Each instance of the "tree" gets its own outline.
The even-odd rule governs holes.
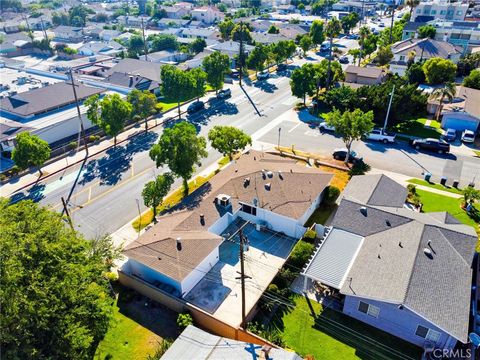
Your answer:
[[[203,51],[207,45],[205,40],[201,38],[196,38],[193,42],[189,44],[189,48],[192,53],[197,54]]]
[[[122,99],[119,94],[115,93],[113,94],[107,94],[101,101],[97,95],[91,96],[84,103],[87,107],[87,117],[92,123],[97,125],[108,135],[114,137],[114,146],[116,146],[116,136],[124,129],[125,123],[130,117],[132,113],[132,105],[127,101]]]
[[[359,16],[356,12],[352,12],[345,16],[340,19],[340,20],[343,31],[346,34],[350,33],[350,30],[354,28],[360,20]]]
[[[419,38],[423,39],[424,38],[429,38],[434,39],[436,34],[436,28],[432,25],[423,25],[425,26],[420,26],[417,30]]]
[[[327,78],[327,90],[330,86],[331,82],[331,66],[332,56],[333,38],[339,35],[341,30],[341,26],[340,22],[337,18],[333,18],[327,22],[325,29],[325,33],[326,35],[329,39],[330,43],[329,52],[330,52],[328,60],[329,61],[328,65]]]
[[[361,61],[362,59],[365,55],[365,43],[367,38],[371,35],[372,35],[371,30],[366,26],[362,26],[359,30],[359,37],[360,53],[358,66],[360,66]]]
[[[110,239],[103,237],[89,241],[65,225],[65,221],[59,213],[30,201],[22,201],[9,206],[9,200],[0,200],[0,225],[2,236],[0,250],[2,282],[0,293],[2,325],[0,329],[0,345],[2,349],[2,358],[11,359],[92,359],[98,343],[104,336],[108,328],[113,310],[112,306],[113,300],[109,295],[108,279],[103,275],[109,271],[113,260],[118,257],[119,251],[113,247]]]
[[[353,64],[355,64],[356,60],[361,58],[361,50],[356,48],[354,49],[352,49],[348,50],[348,54],[352,56],[353,58]]]
[[[84,27],[86,24],[86,19],[89,14],[95,14],[95,11],[89,8],[84,5],[80,4],[72,7],[68,10],[69,21],[69,25],[74,26],[80,27]]]
[[[257,74],[258,71],[262,71],[265,67],[265,63],[267,60],[269,56],[268,49],[268,47],[262,44],[259,44],[255,46],[255,47],[250,53],[246,61],[247,65],[250,69],[254,69],[256,74]]]
[[[314,77],[314,67],[312,63],[307,63],[296,69],[292,72],[291,77],[290,84],[292,95],[303,99],[303,104],[306,105],[306,95],[312,96],[316,88],[315,82],[313,81]]]
[[[231,33],[231,39],[234,41],[240,42],[240,39],[242,39],[244,43],[248,44],[252,44],[253,40],[250,33],[250,28],[248,24],[244,23],[240,23],[240,24],[235,25]]]
[[[339,110],[334,110],[331,112],[324,115],[326,120],[327,124],[334,127],[336,132],[341,136],[347,149],[347,155],[345,160],[345,164],[348,164],[352,143],[356,140],[358,141],[372,130],[374,126],[373,119],[373,112],[369,111],[365,113],[359,109],[351,111],[340,112]]]
[[[310,28],[309,34],[311,38],[312,42],[315,46],[319,46],[324,41],[325,41],[324,27],[324,23],[323,22],[318,20],[314,20]]]
[[[330,65],[331,81],[333,83],[344,79],[344,74],[340,63],[336,61],[330,62],[326,59],[322,59],[319,63],[314,64],[313,69],[313,77],[311,81],[313,81],[317,90],[317,99],[320,88],[326,88],[328,85],[328,79],[327,79],[329,67]]]
[[[308,35],[306,35],[302,37],[299,44],[304,54],[305,57],[306,55],[308,50],[311,48],[312,44],[312,38]]]
[[[470,73],[471,74],[464,78],[463,85],[467,87],[475,89],[480,90],[480,70],[477,69],[470,72]]]
[[[275,26],[272,24],[269,28],[267,32],[270,34],[277,34],[279,33],[279,29]]]
[[[188,72],[188,75],[192,77],[194,86],[193,85],[192,93],[193,97],[196,97],[198,102],[200,97],[204,96],[205,94],[206,80],[207,76],[205,72],[200,68],[194,68]]]
[[[389,64],[389,63],[393,57],[393,54],[390,48],[390,46],[385,46],[387,47],[380,47],[377,52],[376,55],[376,60],[380,66],[383,66]]]
[[[411,18],[412,13],[414,8],[420,4],[420,0],[406,0],[406,5],[409,6],[410,10],[409,11],[409,17]]]
[[[421,84],[425,82],[425,75],[421,63],[412,63],[408,68],[406,72],[406,76],[410,84]]]
[[[456,69],[456,65],[451,61],[447,59],[443,59],[438,57],[430,58],[431,59],[426,60],[422,67],[425,74],[426,80],[427,83],[432,85],[441,84],[447,82],[453,82],[455,79]]]
[[[21,132],[16,137],[16,143],[12,153],[12,159],[17,167],[21,169],[26,169],[31,166],[37,167],[41,176],[42,174],[41,167],[50,157],[51,151],[48,143],[37,136],[33,135],[28,132]]]
[[[157,176],[155,180],[146,183],[142,192],[142,196],[145,206],[151,207],[153,212],[153,220],[155,224],[156,222],[157,208],[161,205],[165,197],[169,192],[172,185],[174,181],[174,177],[169,173],[165,173],[165,174]]]
[[[176,37],[177,36],[166,34],[158,34],[153,36],[151,40],[151,46],[153,51],[174,50],[178,49],[178,43]],[[144,50],[143,49],[143,38],[142,41],[142,48],[140,51]]]
[[[436,113],[436,119],[438,120],[440,116],[443,107],[443,103],[445,99],[452,101],[455,96],[456,92],[456,87],[454,83],[452,82],[447,82],[444,87],[438,88],[437,88],[432,91],[431,98],[439,101],[439,105],[437,106]]]
[[[195,165],[200,166],[201,164],[200,159],[207,156],[206,146],[206,142],[205,138],[201,136],[197,136],[196,129],[194,125],[185,121],[181,121],[171,128],[166,128],[162,134],[157,144],[153,145],[149,154],[151,159],[156,162],[157,167],[165,165],[169,167],[173,174],[182,178],[183,180],[184,196],[188,195],[189,189],[188,182],[195,170]]]
[[[227,54],[223,54],[217,51],[204,58],[202,65],[203,68],[206,73],[206,79],[208,84],[215,90],[216,94],[218,93],[218,90],[222,89],[224,82],[225,74],[229,71],[230,67],[230,60]]]
[[[328,91],[325,95],[325,103],[332,109],[337,109],[342,112],[348,110],[353,110],[357,107],[359,99],[355,89],[348,86],[342,85],[342,86],[334,88]]]
[[[130,37],[127,47],[129,52],[131,52],[138,56],[138,55],[143,53],[144,49],[144,42],[142,36],[138,35],[134,35]]]
[[[293,56],[296,50],[296,46],[293,40],[281,40],[281,41],[274,43],[270,45],[270,52],[273,59],[277,65],[281,62]]]
[[[464,201],[463,206],[466,207],[470,204],[474,204],[475,200],[480,200],[480,191],[471,186],[468,186],[464,188],[462,192]]]
[[[217,150],[225,156],[228,156],[231,161],[234,154],[240,151],[245,149],[247,145],[252,145],[251,137],[238,128],[231,126],[216,126],[208,132],[208,138],[211,142],[212,147]]]
[[[147,90],[142,91],[137,89],[135,89],[129,93],[127,97],[127,101],[131,104],[132,108],[132,119],[144,119],[145,123],[145,130],[148,131],[148,124],[147,120],[149,116],[154,115],[157,111],[157,101],[156,96]]]
[[[227,39],[228,41],[231,37],[232,32],[233,28],[234,30],[235,24],[231,19],[227,19],[217,24],[221,34],[221,38],[226,41]]]
[[[180,103],[188,100],[194,97],[195,80],[191,75],[183,71],[172,65],[164,65],[161,69],[161,76],[162,82],[161,87],[162,93],[166,100],[170,102],[177,102],[179,119],[181,118]]]

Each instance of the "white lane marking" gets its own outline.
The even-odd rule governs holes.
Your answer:
[[[299,126],[302,124],[300,123],[297,124],[288,131],[288,133],[290,133],[294,130]]]

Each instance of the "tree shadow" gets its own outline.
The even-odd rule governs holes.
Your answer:
[[[380,142],[370,141],[364,141],[365,146],[371,150],[374,151],[384,153],[388,150],[387,146],[389,145],[385,144],[384,144]]]
[[[171,212],[183,210],[190,210],[198,207],[201,203],[204,197],[211,191],[212,187],[210,183],[211,182],[207,182],[201,186],[190,194],[179,203],[171,208],[166,212]]]
[[[254,87],[258,88],[263,91],[268,93],[272,93],[279,88],[274,84],[272,84],[267,81],[257,81],[254,83]]]
[[[39,202],[41,200],[45,198],[45,195],[42,193],[45,189],[45,184],[35,184],[30,188],[24,192],[24,191],[13,194],[10,198],[10,204],[14,204],[22,200],[31,200],[35,202]]]

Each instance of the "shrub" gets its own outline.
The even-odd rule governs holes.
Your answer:
[[[309,243],[313,243],[317,235],[317,233],[313,230],[309,229],[304,233],[303,238],[303,240]]]
[[[68,144],[68,148],[71,150],[73,150],[77,148],[77,142],[75,141],[73,141]]]
[[[270,284],[267,289],[267,291],[274,293],[278,293],[278,289],[279,290],[277,285],[273,284]]]
[[[0,181],[5,181],[7,179],[7,175],[2,173],[0,175]]]
[[[94,142],[96,140],[96,136],[94,135],[90,135],[88,139],[90,143],[91,142]]]
[[[114,282],[118,280],[118,274],[114,272],[107,272],[106,271],[105,276],[109,281]]]
[[[193,319],[191,315],[187,313],[180,313],[177,318],[177,324],[181,329],[185,329],[188,326],[193,324]]]
[[[409,184],[408,183],[407,188],[409,195],[413,195],[412,196],[416,194],[416,186],[412,184]]]
[[[297,242],[297,243],[287,263],[291,266],[296,270],[302,269],[303,267],[314,251],[314,245],[301,240]]]
[[[349,171],[348,173],[351,179],[352,176],[363,175],[371,169],[371,167],[367,164],[363,162],[357,162]]]
[[[334,204],[336,200],[340,194],[340,189],[334,186],[329,186],[327,189],[327,191],[323,200],[324,203],[330,205]]]

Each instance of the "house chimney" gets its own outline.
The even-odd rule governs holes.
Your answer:
[[[178,251],[181,251],[182,250],[182,246],[181,239],[180,237],[177,237],[176,242],[176,246]]]

